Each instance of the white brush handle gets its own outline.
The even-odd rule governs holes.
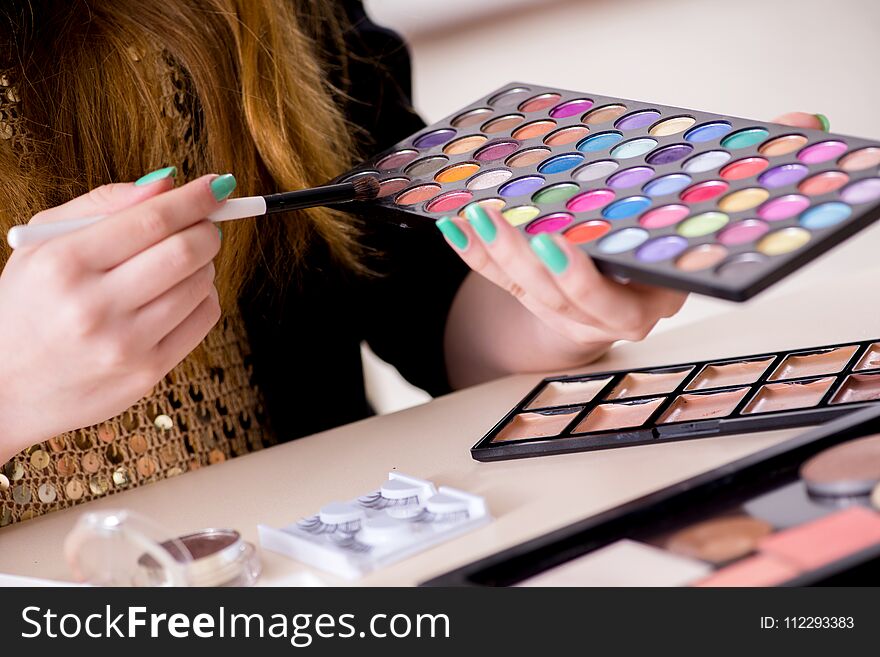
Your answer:
[[[13,249],[40,244],[48,240],[94,224],[104,219],[105,215],[66,220],[43,224],[15,226],[7,232],[7,241]],[[230,199],[219,209],[208,215],[207,219],[213,222],[220,222],[264,215],[267,209],[265,199],[260,196]]]

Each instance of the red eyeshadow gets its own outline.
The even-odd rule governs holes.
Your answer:
[[[880,514],[863,507],[850,508],[803,525],[774,534],[762,540],[759,544],[759,552],[782,559],[805,570],[813,570],[843,558],[880,542]]]

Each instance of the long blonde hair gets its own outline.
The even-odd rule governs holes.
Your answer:
[[[209,172],[233,172],[238,180],[238,195],[249,195],[319,185],[347,168],[351,151],[350,131],[340,110],[341,92],[328,81],[344,77],[343,19],[327,0],[74,0],[60,4],[53,0],[5,1],[0,18],[0,130],[0,232],[25,221],[37,211],[63,202],[106,182],[132,180],[156,167],[176,165],[187,179]],[[233,303],[258,266],[287,278],[316,236],[326,242],[332,256],[355,269],[360,265],[356,229],[349,218],[327,209],[313,209],[284,220],[240,221],[223,228],[223,247],[217,261],[218,285],[224,305]],[[0,252],[0,264],[9,254]]]

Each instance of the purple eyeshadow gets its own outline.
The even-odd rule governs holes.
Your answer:
[[[675,257],[685,250],[689,243],[687,239],[681,236],[671,235],[656,238],[639,247],[635,254],[636,258],[644,262],[657,262]]]

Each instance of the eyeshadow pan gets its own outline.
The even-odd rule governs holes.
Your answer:
[[[707,520],[678,531],[666,541],[666,548],[672,552],[683,556],[690,557],[718,565],[743,557],[755,551],[760,539],[772,533],[773,527],[767,522],[746,516],[735,516]]]
[[[552,120],[539,120],[520,126],[514,130],[511,135],[514,139],[524,140],[542,136],[546,134],[556,127],[556,122]]]
[[[659,398],[636,400],[602,404],[595,407],[574,429],[574,433],[587,433],[641,426],[663,402],[664,398]]]
[[[838,171],[827,171],[816,174],[805,179],[798,185],[798,191],[809,196],[815,196],[831,192],[841,188],[849,181],[849,176],[845,173]]]
[[[716,169],[730,160],[732,156],[728,151],[714,150],[704,152],[696,155],[687,160],[682,166],[683,170],[689,173],[698,173]]]
[[[808,460],[800,469],[800,475],[810,493],[819,496],[842,497],[864,496],[870,494],[874,487],[880,483],[880,435],[872,435],[840,444],[825,450]]]
[[[504,158],[511,154],[519,148],[519,142],[511,140],[499,140],[488,143],[475,152],[474,158],[481,162],[499,160]]]
[[[567,381],[552,381],[547,383],[528,405],[525,409],[544,408],[554,406],[564,406],[574,404],[585,404],[591,401],[605,386],[611,380],[611,376],[602,378]]]
[[[643,227],[651,229],[661,228],[675,224],[684,218],[689,214],[689,207],[677,204],[671,204],[654,208],[648,211],[640,217],[639,222]]]
[[[590,220],[577,225],[571,228],[564,233],[564,237],[570,242],[574,244],[581,244],[593,241],[603,236],[609,232],[611,227],[608,222],[600,220]]]
[[[521,205],[510,208],[504,211],[502,215],[512,226],[517,226],[532,220],[540,214],[540,209],[534,206],[526,205]]]
[[[566,118],[584,112],[592,107],[594,103],[591,99],[583,98],[565,101],[549,111],[550,116],[556,118]]]
[[[840,347],[788,355],[768,379],[772,381],[837,373],[843,369],[857,350],[858,345]]]
[[[723,211],[728,212],[741,212],[756,207],[769,198],[769,193],[766,189],[755,187],[750,187],[737,190],[727,195],[718,201],[718,208]]]
[[[685,271],[697,271],[715,266],[728,256],[728,250],[720,244],[709,243],[695,246],[684,253],[676,260],[676,267]]]
[[[796,151],[806,144],[808,140],[804,135],[796,134],[790,134],[773,138],[767,141],[758,148],[759,153],[768,157],[784,155]]]
[[[880,178],[867,178],[852,183],[846,186],[840,193],[840,198],[848,203],[855,204],[866,203],[880,199]]]
[[[724,363],[714,363],[706,365],[699,373],[687,386],[685,390],[690,391],[750,384],[756,382],[773,361],[773,356],[757,360],[747,360]]]
[[[415,161],[407,166],[404,172],[411,176],[420,177],[436,171],[445,165],[449,161],[447,157],[443,156],[431,156]]]
[[[425,209],[430,212],[438,213],[443,212],[453,212],[459,209],[471,201],[473,195],[470,191],[462,190],[456,190],[439,195],[428,203]]]
[[[407,149],[398,151],[385,156],[377,163],[376,168],[381,171],[388,171],[401,168],[409,164],[418,157],[419,152],[411,149]]]
[[[531,587],[612,587],[674,587],[685,586],[709,574],[712,570],[708,565],[696,560],[680,556],[646,544],[627,539],[623,539],[577,558],[521,582],[516,586]]]
[[[551,92],[537,95],[525,101],[519,106],[519,110],[525,112],[533,112],[549,108],[561,99],[561,94]]]
[[[503,185],[497,192],[504,197],[513,197],[533,193],[544,185],[545,181],[543,177],[539,176],[525,176],[513,180]]]
[[[455,117],[450,123],[455,127],[469,127],[484,122],[494,111],[490,108],[477,108],[462,113]]]
[[[618,118],[625,113],[627,109],[625,105],[619,104],[612,104],[593,109],[582,117],[582,122],[588,125],[593,125],[608,122]]]
[[[376,198],[383,198],[397,193],[406,188],[411,182],[410,178],[400,177],[394,177],[381,181],[379,191]]]
[[[574,171],[572,175],[573,179],[579,181],[592,181],[602,178],[618,169],[620,165],[616,160],[598,160],[585,165]]]
[[[439,185],[431,184],[426,184],[413,187],[403,192],[396,197],[395,202],[399,205],[412,205],[426,201],[432,198],[439,193],[441,189]]]
[[[658,370],[646,372],[631,372],[625,375],[622,379],[607,397],[609,400],[640,396],[645,396],[672,392],[687,376],[693,370],[692,365],[687,367],[668,370]]]
[[[434,175],[434,179],[438,182],[443,183],[456,182],[467,178],[477,172],[481,168],[478,164],[471,162],[464,162],[447,167]]]
[[[531,92],[527,87],[514,87],[498,93],[494,95],[488,100],[488,104],[494,107],[510,107],[516,104],[528,96]]]
[[[868,348],[864,355],[860,359],[858,363],[854,368],[855,371],[860,371],[880,368],[880,343],[873,343]]]
[[[534,165],[544,160],[551,152],[549,148],[537,147],[519,151],[510,156],[505,162],[509,167],[518,168]]]
[[[468,207],[472,205],[477,205],[486,209],[492,209],[500,212],[505,208],[506,204],[504,200],[499,198],[484,198],[469,204],[460,210],[458,214],[463,218],[466,218],[465,211],[466,213]]]
[[[796,250],[800,248],[810,241],[811,237],[811,233],[803,228],[795,227],[788,227],[769,234],[759,241],[756,246],[757,250],[766,255],[771,256],[781,255]]]
[[[880,148],[876,147],[866,147],[850,152],[839,159],[838,164],[843,171],[858,171],[880,165]]]
[[[431,148],[445,143],[451,139],[456,135],[456,130],[450,129],[437,129],[419,136],[413,141],[413,145],[417,148]]]
[[[819,403],[835,380],[832,376],[816,380],[767,384],[763,386],[742,411],[742,414],[755,414],[811,407]]]
[[[614,123],[615,127],[621,130],[632,130],[647,127],[656,121],[660,116],[660,112],[653,109],[635,111],[622,117]]]
[[[555,131],[544,138],[544,143],[550,146],[557,146],[572,143],[588,135],[590,130],[585,126],[568,126]]]
[[[498,433],[492,442],[506,442],[531,438],[545,438],[555,436],[562,432],[565,428],[574,418],[581,409],[576,407],[560,412],[529,412],[521,413],[513,417],[509,423]]]
[[[880,400],[880,373],[872,374],[853,374],[849,376],[830,402],[832,404],[852,403],[869,401]]]
[[[806,570],[814,570],[874,545],[880,542],[880,514],[863,507],[855,506],[798,527],[785,530],[764,538],[759,544],[759,548],[762,553],[784,560]]]
[[[595,189],[578,194],[569,199],[566,204],[566,208],[573,212],[584,212],[589,211],[603,207],[612,201],[615,197],[615,193],[608,189]]]
[[[471,190],[481,190],[500,185],[512,177],[513,173],[506,169],[495,169],[486,171],[480,173],[469,180],[466,186]]]
[[[718,233],[717,239],[721,244],[730,245],[738,245],[753,241],[761,237],[769,231],[769,225],[764,221],[757,219],[746,219],[728,226]]]
[[[695,583],[694,587],[771,587],[792,580],[800,574],[800,570],[782,560],[767,555],[757,555],[733,563],[717,571],[710,576]]]
[[[488,141],[487,137],[483,135],[469,135],[451,141],[444,146],[443,152],[449,155],[455,155],[470,152]]]
[[[714,392],[704,392],[683,394],[676,398],[670,406],[658,420],[658,424],[704,420],[729,416],[751,388],[743,387],[734,390]]]
[[[524,121],[524,116],[517,114],[510,114],[492,119],[482,126],[481,131],[488,134],[510,131]]]
[[[526,228],[526,232],[532,235],[549,232],[556,232],[569,225],[575,219],[571,214],[563,212],[558,212],[546,215],[536,220]]]
[[[694,125],[696,121],[693,117],[684,115],[680,116],[676,116],[661,120],[655,124],[649,129],[648,134],[655,136],[667,136],[681,132]]]

